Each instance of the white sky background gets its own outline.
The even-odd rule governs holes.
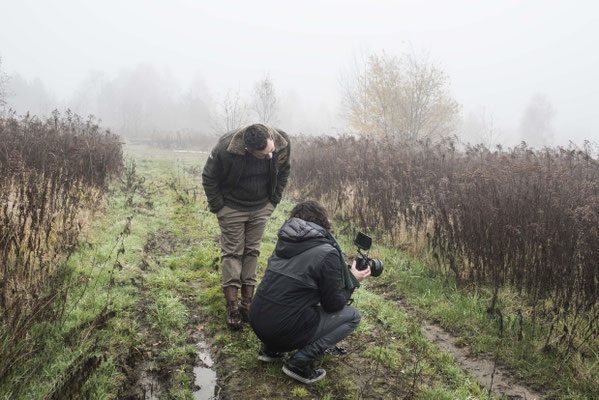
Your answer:
[[[18,73],[30,81],[38,76],[59,99],[68,98],[90,71],[101,71],[114,77],[119,70],[147,63],[171,72],[184,89],[198,74],[216,98],[230,88],[249,92],[254,83],[269,72],[280,97],[295,97],[300,105],[297,117],[323,124],[322,133],[339,124],[338,120],[341,74],[350,68],[353,59],[364,51],[399,55],[412,49],[417,53],[425,53],[449,75],[454,96],[463,107],[463,114],[482,108],[493,115],[494,123],[507,131],[516,129],[522,112],[534,94],[544,93],[556,109],[555,124],[558,144],[586,139],[599,142],[599,2],[593,1],[303,1],[166,1],[0,0],[0,54],[5,72]]]

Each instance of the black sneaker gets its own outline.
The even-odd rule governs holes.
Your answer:
[[[298,360],[293,357],[287,361],[282,368],[283,372],[290,377],[299,381],[305,384],[310,384],[318,381],[324,378],[327,372],[323,369],[316,369],[312,368],[312,360]]]
[[[263,343],[259,352],[258,359],[264,362],[274,362],[282,359],[288,354],[285,352],[274,352],[266,350],[265,346]]]
[[[329,348],[324,351],[325,353],[333,355],[342,355],[347,354],[347,350],[343,347],[339,346],[336,346]]]

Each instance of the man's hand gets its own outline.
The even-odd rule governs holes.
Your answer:
[[[353,261],[353,262],[350,270],[354,276],[359,282],[363,281],[366,277],[370,276],[371,274],[370,266],[367,266],[367,268],[363,270],[357,270],[356,267],[356,260]]]

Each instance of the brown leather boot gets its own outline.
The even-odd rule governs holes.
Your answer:
[[[249,312],[254,292],[254,285],[242,285],[241,290],[241,303],[240,308],[241,318],[243,322],[249,322]]]
[[[224,296],[226,300],[226,322],[228,326],[231,330],[237,330],[241,328],[241,316],[237,300],[237,294],[238,288],[234,286],[223,287]]]

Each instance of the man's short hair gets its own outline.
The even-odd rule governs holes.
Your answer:
[[[259,151],[265,149],[267,145],[267,140],[272,139],[271,135],[268,128],[262,124],[254,124],[247,127],[244,133],[244,143],[246,148],[251,151],[257,150]]]
[[[299,203],[293,208],[289,216],[299,218],[305,221],[312,222],[330,231],[332,227],[331,225],[328,211],[325,208],[320,202],[313,200],[308,200]]]

